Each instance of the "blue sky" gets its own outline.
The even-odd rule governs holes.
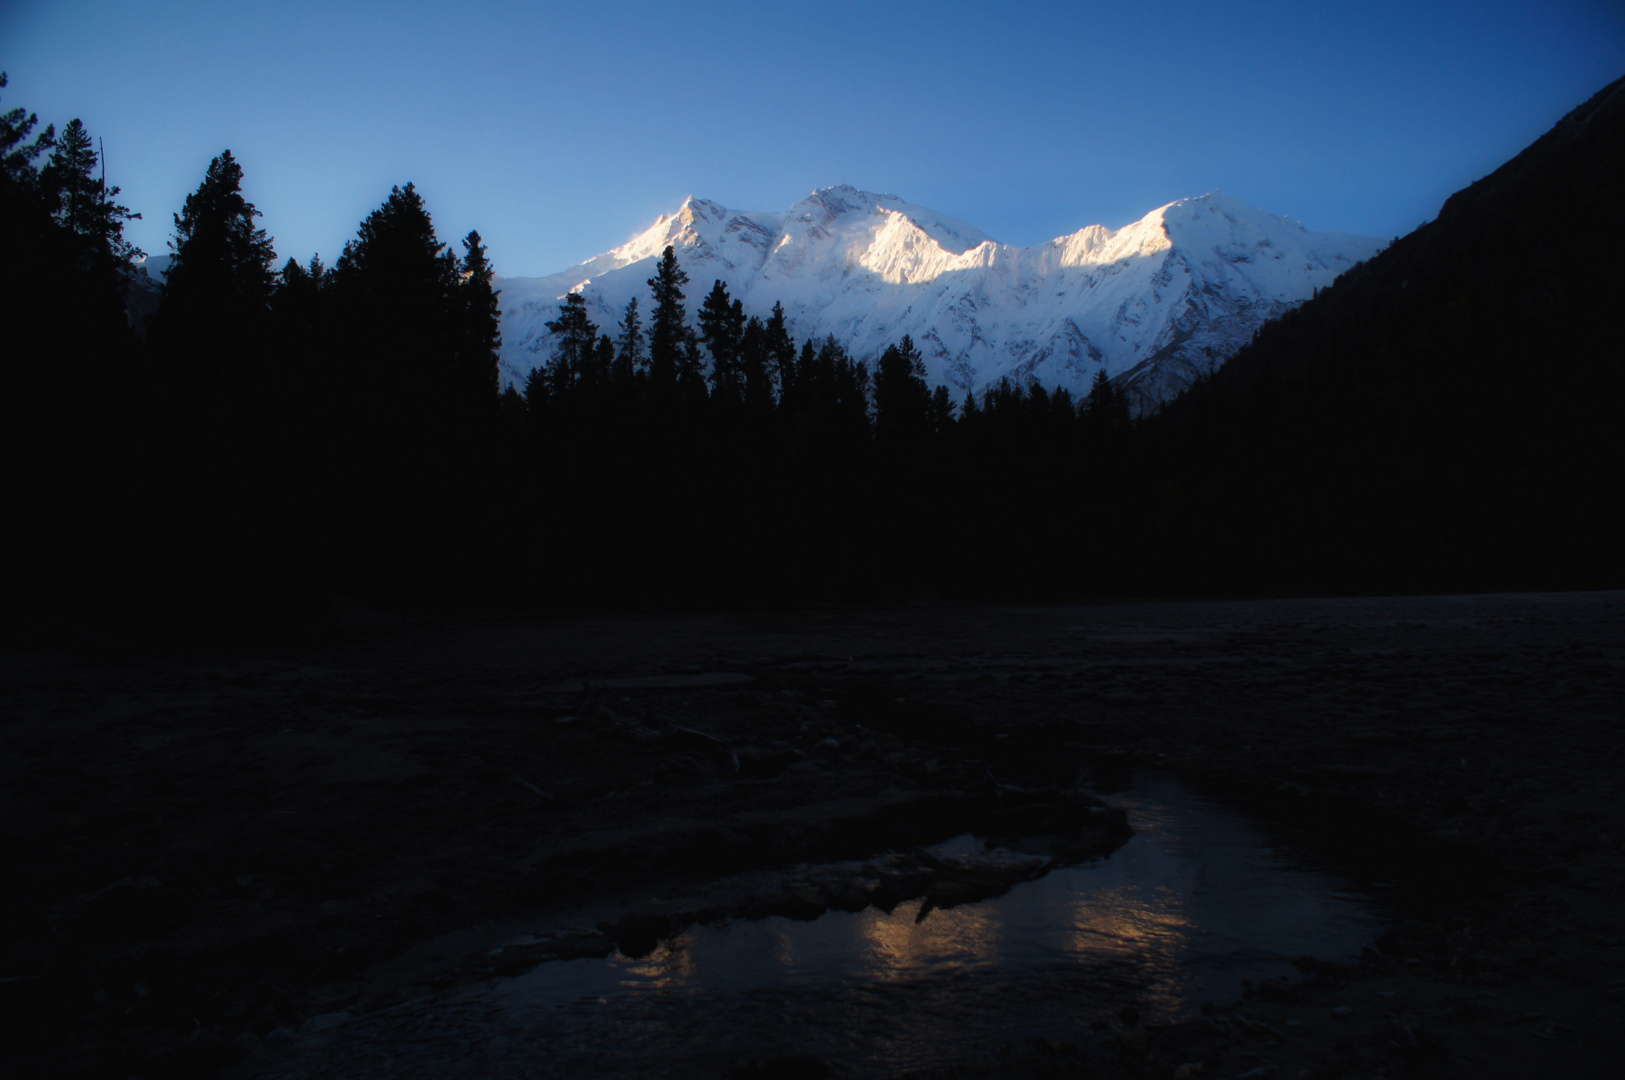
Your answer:
[[[164,251],[173,215],[214,154],[229,146],[281,255],[333,257],[394,183],[416,182],[448,242],[478,227],[501,274],[546,274],[623,242],[692,192],[738,209],[783,210],[813,188],[841,182],[896,195],[968,221],[1006,243],[1033,244],[1096,222],[1117,227],[1170,200],[1216,189],[1318,228],[1392,237],[1433,216],[1447,195],[1496,167],[1606,83],[1625,74],[1625,5],[1616,0],[1429,2],[986,3],[648,3],[608,0],[580,3],[90,3],[7,0],[0,4],[0,65],[11,77],[0,107],[25,106],[58,125],[77,115],[106,142],[110,178],[144,217],[130,236],[149,251]]]

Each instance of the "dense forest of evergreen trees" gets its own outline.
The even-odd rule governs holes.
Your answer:
[[[1413,480],[1439,460],[1438,445],[1418,435],[1454,409],[1444,388],[1417,397],[1399,385],[1392,338],[1371,337],[1357,380],[1346,363],[1302,377],[1300,358],[1353,340],[1350,319],[1380,327],[1384,299],[1344,282],[1260,337],[1225,376],[1198,388],[1154,422],[1136,424],[1104,375],[1085,397],[1006,383],[958,401],[926,382],[920,353],[906,337],[877,358],[854,358],[837,340],[795,342],[777,305],[764,321],[714,283],[689,317],[691,284],[670,248],[616,327],[594,326],[579,295],[564,298],[552,323],[554,356],[517,389],[497,386],[499,295],[478,233],[449,248],[412,185],[392,190],[333,264],[278,260],[229,150],[216,157],[175,218],[171,268],[154,305],[146,302],[122,228],[132,215],[98,174],[98,157],[78,120],[58,133],[17,108],[0,115],[0,233],[8,249],[0,491],[9,509],[0,587],[12,612],[70,607],[210,623],[308,618],[339,592],[405,602],[542,603],[563,600],[741,602],[919,593],[1041,597],[1197,591],[1512,587],[1619,583],[1618,492],[1597,494],[1569,527],[1605,531],[1554,553],[1539,524],[1480,512],[1529,477],[1448,476],[1448,498]],[[1495,413],[1506,393],[1479,389],[1477,420],[1459,434],[1500,464],[1495,438],[1518,418]],[[1424,311],[1400,331],[1437,352],[1472,335],[1471,323],[1436,325]],[[1307,341],[1297,329],[1327,310],[1343,329]],[[1594,454],[1617,448],[1588,412]],[[1562,450],[1519,438],[1537,464]],[[1597,400],[1620,404],[1617,372]],[[1585,501],[1571,482],[1554,498]],[[1433,370],[1423,355],[1406,376]]]

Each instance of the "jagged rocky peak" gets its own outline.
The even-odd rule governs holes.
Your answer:
[[[1295,220],[1264,212],[1219,191],[1169,203],[1118,229],[1094,224],[1029,249],[1001,244],[967,223],[890,195],[839,185],[817,189],[784,212],[737,211],[693,195],[629,243],[548,278],[503,280],[504,377],[516,383],[550,358],[551,340],[545,329],[563,292],[581,291],[601,326],[614,322],[630,298],[644,296],[652,262],[671,244],[697,291],[720,278],[751,314],[764,315],[779,302],[797,338],[836,336],[861,356],[875,355],[906,333],[922,346],[930,378],[957,391],[978,391],[1005,378],[1084,392],[1099,370],[1118,382],[1142,411],[1154,408],[1241,347],[1261,323],[1291,308],[1381,247],[1377,239],[1310,231]]]
[[[844,214],[855,212],[875,212],[883,202],[900,202],[897,196],[880,194],[863,191],[849,185],[841,184],[815,190],[791,209],[790,214],[798,219],[810,221],[822,215],[821,224]]]

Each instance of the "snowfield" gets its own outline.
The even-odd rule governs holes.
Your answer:
[[[633,296],[646,319],[650,302],[646,283],[666,245],[672,245],[687,275],[690,317],[718,278],[751,314],[764,317],[780,301],[797,341],[833,334],[861,358],[872,358],[907,333],[924,355],[929,379],[962,395],[1008,379],[1083,392],[1101,368],[1128,393],[1139,412],[1153,409],[1246,343],[1260,324],[1292,308],[1382,247],[1377,239],[1338,233],[1320,233],[1217,192],[1168,204],[1116,231],[1096,224],[1032,248],[1000,244],[970,225],[898,199],[842,185],[818,190],[783,213],[741,212],[693,197],[628,243],[549,277],[502,279],[502,382],[522,386],[529,371],[552,358],[551,337],[545,326],[567,292],[583,293],[592,319],[610,334]]]

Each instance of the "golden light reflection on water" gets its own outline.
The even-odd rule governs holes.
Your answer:
[[[1073,952],[1175,956],[1188,945],[1197,928],[1185,912],[1182,898],[1170,889],[1146,890],[1118,888],[1075,896],[1070,915],[1075,928],[1066,945]]]
[[[1121,887],[1069,894],[1059,910],[1032,912],[996,903],[977,903],[932,911],[920,920],[921,900],[905,902],[888,914],[872,907],[856,915],[840,917],[826,938],[808,937],[806,925],[775,920],[756,926],[762,958],[785,974],[834,967],[880,982],[894,982],[949,970],[994,969],[1010,958],[1009,945],[1024,933],[1031,937],[1033,921],[1051,926],[1044,944],[1058,955],[1085,958],[1129,958],[1171,971],[1200,929],[1186,911],[1185,899],[1174,889]],[[624,988],[675,990],[696,984],[704,976],[706,939],[693,930],[641,960],[621,960],[619,983]]]
[[[1137,811],[1135,839],[1107,860],[1056,870],[996,898],[920,915],[921,901],[902,904],[893,913],[832,911],[808,923],[775,918],[693,926],[646,958],[579,959],[546,963],[519,977],[463,991],[439,1004],[429,1001],[397,1026],[350,1026],[370,1040],[421,1031],[412,1042],[445,1047],[444,1069],[414,1075],[503,1075],[518,1062],[537,1075],[724,1076],[740,1062],[791,1053],[829,1061],[832,1073],[929,1070],[1007,1042],[1063,1038],[1084,1046],[1092,1021],[1110,1018],[1131,1002],[1151,1024],[1194,1018],[1203,1000],[1233,1001],[1244,979],[1289,973],[1293,955],[1347,956],[1380,930],[1380,915],[1362,908],[1337,881],[1292,869],[1254,831],[1178,790],[1158,789],[1156,802]],[[376,1060],[396,1061],[397,1047],[380,1043],[332,1045],[350,1056],[319,1072],[348,1076],[363,1047]],[[960,858],[970,845],[957,842],[941,857]]]
[[[658,1074],[676,1046],[736,1047],[742,1061],[790,1030],[795,1046],[819,1044],[832,1056],[912,1068],[933,1062],[944,1047],[1007,1038],[1013,1032],[1048,1037],[1133,1003],[1151,1024],[1191,1018],[1203,1000],[1226,1001],[1241,993],[1241,980],[1288,972],[1292,955],[1349,956],[1380,924],[1331,881],[1288,867],[1256,832],[1176,790],[1136,812],[1136,837],[1108,860],[1055,870],[995,898],[920,915],[923,901],[903,902],[893,913],[832,911],[808,923],[775,918],[693,926],[643,959],[580,960],[542,966],[499,994],[553,1046],[572,1038],[598,1056],[606,1039],[633,1057],[646,1053]],[[944,845],[943,859],[981,852],[981,843],[969,838]]]
[[[999,962],[1005,929],[1001,912],[994,905],[976,904],[930,913],[924,920],[916,921],[922,902],[912,901],[902,904],[890,915],[871,908],[859,915],[858,935],[870,971],[885,982],[918,974],[923,969],[934,967],[948,960],[967,966],[991,965]]]
[[[650,955],[640,960],[626,962],[622,969],[620,986],[630,989],[679,989],[693,982],[698,974],[698,966],[691,952],[674,943],[668,944],[663,943]]]
[[[1070,907],[1074,930],[1068,937],[1067,947],[1072,953],[1133,959],[1146,970],[1160,975],[1148,981],[1142,991],[1142,1006],[1149,1015],[1162,1019],[1172,1018],[1195,988],[1194,980],[1180,973],[1179,960],[1189,951],[1199,928],[1186,910],[1185,900],[1177,891],[1166,888],[1151,889],[1117,888],[1077,896]]]
[[[891,915],[871,909],[858,917],[857,933],[866,950],[865,966],[879,977],[893,979],[948,965],[959,967],[994,966],[1002,961],[1012,936],[1030,932],[1019,907],[984,902],[930,913],[924,921],[916,922],[920,901],[903,904]],[[1069,927],[1049,943],[1061,954],[1119,957],[1174,963],[1188,948],[1199,930],[1177,890],[1124,887],[1071,894],[1063,912],[1045,912],[1039,921]]]
[[[1011,928],[996,905],[974,904],[930,912],[924,920],[918,920],[921,900],[902,903],[891,914],[872,908],[844,919],[841,931],[822,941],[822,950],[803,940],[807,925],[774,920],[755,925],[756,932],[768,938],[762,945],[762,957],[785,973],[819,969],[835,958],[839,967],[884,983],[911,978],[947,967],[960,968],[995,967],[1004,959],[1001,944]],[[678,990],[698,984],[705,974],[706,932],[691,931],[639,960],[620,959],[618,985],[624,989]]]

